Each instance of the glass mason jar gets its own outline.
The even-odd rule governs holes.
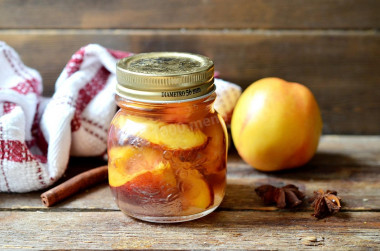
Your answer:
[[[150,222],[181,222],[198,218],[210,213],[218,207],[224,197],[226,182],[227,141],[226,127],[223,120],[212,107],[216,96],[214,82],[214,66],[212,61],[204,56],[186,53],[160,52],[139,54],[120,60],[117,65],[117,74],[116,101],[120,109],[112,120],[108,140],[108,157],[109,183],[118,207],[127,215]]]

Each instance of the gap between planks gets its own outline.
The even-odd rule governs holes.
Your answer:
[[[84,35],[119,35],[142,34],[160,34],[164,35],[179,34],[187,35],[208,34],[213,34],[217,35],[222,34],[224,35],[229,34],[234,35],[236,34],[259,35],[317,35],[321,36],[328,35],[333,35],[337,36],[341,35],[348,36],[346,35],[359,36],[367,36],[380,35],[380,29],[316,29],[312,30],[292,29],[254,29],[250,28],[246,29],[190,29],[186,28],[176,29],[65,29],[59,28],[61,29],[0,29],[0,35],[9,34],[9,35],[24,34],[33,34],[54,35],[58,34],[69,35],[77,35],[75,34]]]
[[[22,207],[18,208],[0,208],[0,212],[50,212],[54,213],[55,212],[59,213],[64,212],[116,212],[121,211],[118,209],[91,208],[55,208],[33,207]],[[274,207],[261,207],[249,209],[239,209],[222,207],[218,207],[215,212],[264,212],[285,213],[283,212],[291,213],[308,212],[312,213],[314,209],[310,208],[302,208],[296,209],[298,208],[288,209],[279,209],[273,206]],[[364,212],[373,213],[380,212],[380,209],[377,208],[373,209],[363,209],[359,208],[349,209],[344,209],[344,208],[339,211],[344,212],[357,213]]]

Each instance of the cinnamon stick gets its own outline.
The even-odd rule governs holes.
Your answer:
[[[107,165],[99,167],[84,172],[79,174],[57,186],[41,194],[41,198],[42,202],[45,206],[49,207],[62,200],[74,194],[79,191],[87,188],[103,181],[108,178],[108,169]]]

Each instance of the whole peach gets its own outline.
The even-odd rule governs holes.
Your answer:
[[[316,151],[321,133],[322,129],[322,120],[319,107],[311,91],[305,86],[298,83],[293,83],[277,78],[264,78],[253,83],[242,94],[237,103],[232,117],[231,130],[233,141],[238,152],[242,159],[255,168],[262,171],[274,171],[302,166],[312,158]]]

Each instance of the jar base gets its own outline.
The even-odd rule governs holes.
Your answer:
[[[144,221],[155,223],[177,223],[189,221],[197,219],[205,216],[213,212],[218,206],[214,207],[200,213],[195,214],[191,215],[181,216],[164,216],[160,217],[154,216],[149,216],[122,212],[128,216]]]

